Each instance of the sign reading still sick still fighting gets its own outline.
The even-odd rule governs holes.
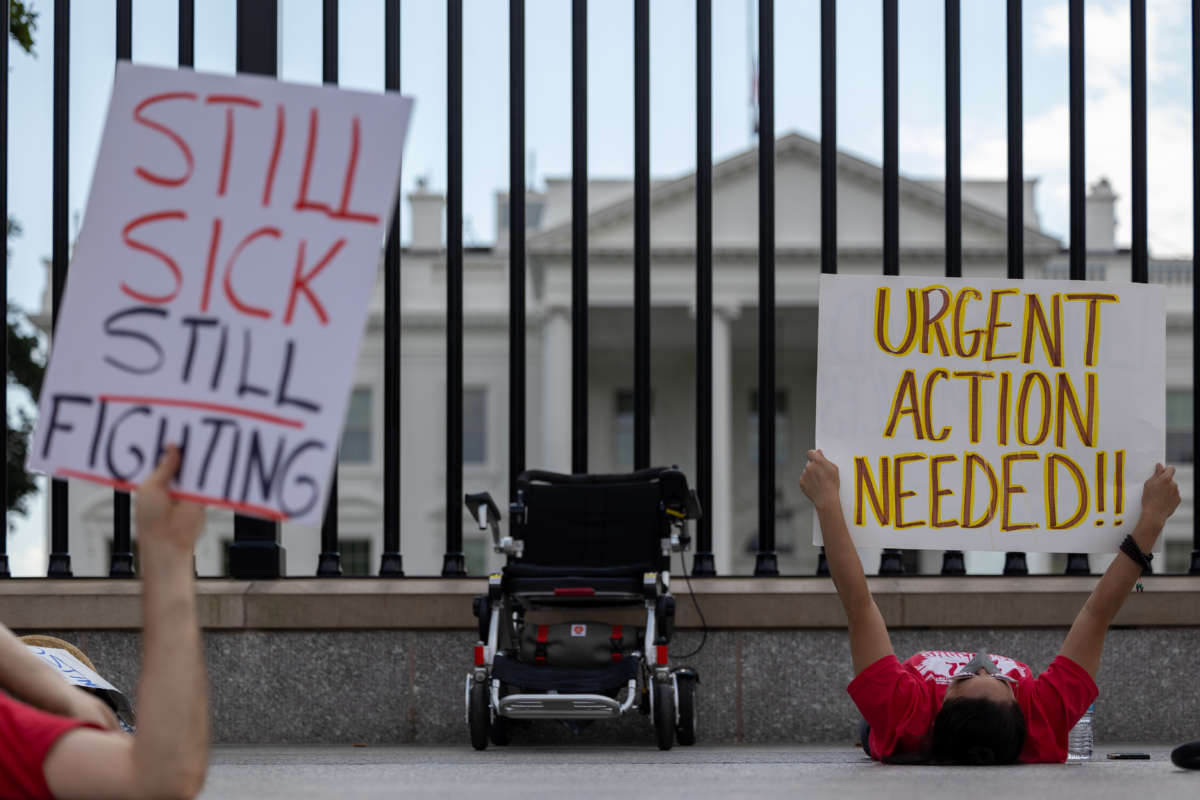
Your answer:
[[[1165,455],[1165,300],[1162,287],[1133,284],[822,275],[821,279],[816,423],[817,445],[840,468],[843,509],[857,545],[943,549],[1110,552],[1137,519],[1142,484]]]
[[[289,84],[254,76],[222,76],[119,64],[85,216],[75,248],[53,340],[28,466],[44,473],[130,488],[146,476],[169,441],[183,449],[177,495],[273,519],[320,524],[370,296],[397,196],[403,143],[413,101],[404,97]]]

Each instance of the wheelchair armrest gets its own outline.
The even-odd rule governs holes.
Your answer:
[[[496,530],[501,519],[501,514],[496,504],[488,492],[470,493],[465,495],[464,501],[467,508],[481,528],[489,526]],[[481,508],[485,515],[481,517]]]
[[[523,554],[523,542],[509,537],[501,537],[499,526],[501,515],[499,509],[488,492],[465,494],[464,501],[466,506],[481,529],[490,529],[492,535],[495,551],[500,552],[520,558]]]

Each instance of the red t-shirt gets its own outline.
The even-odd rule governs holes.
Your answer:
[[[901,664],[894,654],[880,659],[859,674],[848,686],[848,692],[870,727],[869,745],[872,756],[878,758],[927,751],[934,719],[941,707],[951,677],[974,658],[973,652],[924,651],[913,656]],[[1025,744],[1019,759],[1023,763],[1062,763],[1067,758],[1067,734],[1099,694],[1096,684],[1086,671],[1070,659],[1060,655],[1054,659],[1046,671],[1035,677],[1027,665],[1004,656],[990,655],[1002,673],[1015,679],[1014,694],[1027,723]]]
[[[50,749],[63,734],[80,727],[95,727],[83,721],[51,714],[32,707],[0,692],[0,798],[43,800],[53,800],[43,772],[43,763]]]

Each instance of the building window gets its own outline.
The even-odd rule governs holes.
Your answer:
[[[487,433],[486,413],[487,409],[487,390],[481,387],[465,388],[463,392],[463,426],[462,433],[463,463],[479,465],[487,463],[487,449],[486,445]]]
[[[1187,574],[1191,564],[1191,555],[1193,548],[1191,536],[1178,539],[1167,539],[1164,544],[1164,558],[1165,562],[1161,568],[1155,563],[1155,571],[1170,574]]]
[[[369,464],[372,459],[372,393],[370,388],[358,387],[352,391],[347,412],[339,456],[340,463],[348,464]]]
[[[1192,463],[1194,459],[1193,414],[1193,392],[1185,390],[1168,390],[1166,398],[1166,458],[1169,463]]]
[[[614,443],[614,452],[616,468],[624,470],[632,470],[634,466],[634,391],[625,389],[616,391],[615,400]],[[650,401],[651,411],[651,428],[653,426],[654,395],[651,391]]]
[[[491,544],[491,539],[484,535],[469,534],[464,536],[463,546],[465,570],[469,576],[479,576],[487,574],[487,554]]]
[[[775,426],[775,460],[777,464],[785,464],[789,459],[788,444],[789,440],[787,392],[779,389],[776,393]],[[750,463],[757,464],[758,460],[759,426],[758,407],[759,398],[757,389],[750,392],[748,431],[748,442]]]
[[[367,538],[341,538],[338,545],[343,575],[348,576],[371,576],[371,540]]]

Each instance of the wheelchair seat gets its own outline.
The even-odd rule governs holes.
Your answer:
[[[603,567],[572,566],[566,567],[521,563],[506,565],[502,571],[502,585],[505,592],[513,594],[525,594],[552,595],[563,598],[577,598],[590,596],[586,590],[590,589],[592,595],[630,595],[637,599],[641,599],[644,574],[655,568],[650,564],[619,565]]]

